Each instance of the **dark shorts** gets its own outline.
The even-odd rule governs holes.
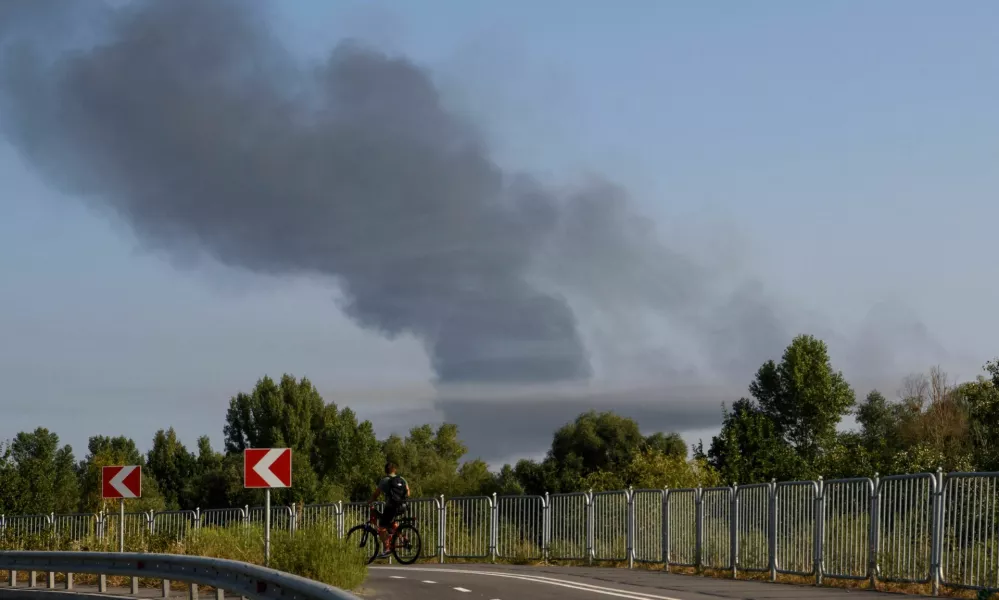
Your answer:
[[[381,513],[379,520],[379,526],[383,528],[390,528],[396,519],[404,513],[406,508],[405,505],[391,506],[393,505],[385,505]]]

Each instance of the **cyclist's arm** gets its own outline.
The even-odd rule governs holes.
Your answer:
[[[372,495],[368,502],[369,504],[373,504],[381,494],[381,489],[377,486],[376,486]]]

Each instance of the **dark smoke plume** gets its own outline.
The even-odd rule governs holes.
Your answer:
[[[193,244],[227,264],[267,273],[311,273],[337,278],[346,298],[344,309],[361,324],[389,335],[411,332],[426,342],[439,378],[450,381],[559,380],[587,377],[590,367],[567,301],[527,281],[532,253],[557,211],[555,198],[536,186],[506,174],[494,164],[475,130],[446,112],[429,77],[412,63],[351,44],[340,44],[321,68],[309,71],[295,64],[269,35],[259,15],[232,1],[170,0],[119,10],[105,44],[45,66],[35,55],[10,51],[3,66],[4,118],[7,134],[47,176],[73,192],[85,194],[123,216],[146,243],[177,252]]]
[[[448,111],[428,72],[408,60],[350,42],[340,43],[322,65],[306,65],[292,57],[270,31],[259,5],[231,0],[132,1],[119,8],[94,9],[100,30],[73,48],[57,48],[51,40],[74,39],[70,10],[95,3],[48,0],[4,0],[0,5],[0,122],[6,137],[50,183],[126,220],[146,246],[177,256],[202,252],[227,265],[267,274],[311,275],[335,280],[343,291],[343,310],[360,324],[389,336],[412,333],[425,343],[441,382],[553,382],[587,379],[593,371],[576,316],[564,294],[594,315],[648,315],[671,318],[694,339],[716,368],[745,381],[762,359],[774,356],[789,339],[766,296],[753,286],[722,290],[714,274],[662,245],[649,222],[634,214],[624,190],[599,181],[560,191],[496,165],[479,129]]]

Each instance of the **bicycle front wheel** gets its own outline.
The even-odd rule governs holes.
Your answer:
[[[368,564],[372,563],[379,554],[380,545],[380,541],[377,534],[372,528],[365,524],[361,524],[354,527],[349,530],[346,537],[349,547],[355,549]]]
[[[420,556],[422,548],[422,540],[419,532],[413,525],[407,524],[403,524],[395,532],[392,539],[392,554],[399,563],[408,565],[416,561]]]

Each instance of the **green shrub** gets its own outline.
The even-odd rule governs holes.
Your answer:
[[[347,541],[331,534],[329,525],[314,523],[297,531],[293,536],[284,531],[276,536],[272,536],[272,560],[271,567],[345,589],[356,589],[365,580],[367,573],[366,558],[349,545]]]

